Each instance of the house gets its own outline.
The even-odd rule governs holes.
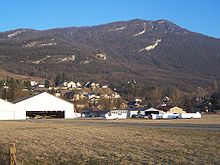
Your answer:
[[[82,84],[78,82],[77,81],[76,86],[77,88],[81,88],[82,86]]]
[[[100,88],[100,84],[98,82],[96,85],[96,88]]]
[[[36,81],[30,81],[31,86],[33,87],[38,85],[38,82]]]
[[[107,85],[103,85],[102,88],[105,89],[109,87]]]
[[[23,116],[25,116],[25,112],[23,111],[18,111],[18,110],[15,105],[11,103],[4,100],[0,99],[0,120],[16,120],[23,119]]]
[[[158,109],[163,111],[167,113],[186,113],[183,109],[177,106],[169,106],[165,105],[167,106],[162,106],[158,108]]]
[[[107,94],[103,94],[105,95],[101,95],[101,97],[107,99],[112,98]]]
[[[96,98],[96,94],[94,93],[90,93],[86,94],[86,96],[89,100],[90,99]]]
[[[115,93],[112,94],[112,98],[118,99],[121,98],[120,94],[119,94],[115,92]]]
[[[45,84],[38,84],[38,87],[41,88],[45,88]]]
[[[136,98],[135,101],[138,102],[142,102],[142,99],[138,98]]]
[[[73,99],[76,101],[80,100],[80,94],[74,94]]]
[[[20,101],[15,104],[18,111],[22,113],[25,112],[23,115],[23,119],[26,119],[26,117],[30,117],[30,118],[38,116],[49,116],[53,118],[66,118],[64,119],[72,118],[76,118],[80,116],[75,112],[74,106],[73,104],[61,99],[46,92],[44,92]]]
[[[71,81],[67,83],[67,87],[70,88],[76,88],[76,83],[72,81]]]
[[[168,112],[169,113],[181,113],[179,114],[183,113],[186,113],[182,108],[175,106],[171,108],[170,108]]]
[[[64,81],[61,85],[61,86],[66,87],[67,87],[68,82],[66,81]]]
[[[128,117],[133,117],[134,115],[138,115],[138,110],[128,110]]]
[[[96,87],[96,83],[91,83],[91,88],[95,88]]]
[[[61,97],[61,92],[57,90],[55,93],[56,98],[57,97]]]
[[[61,85],[62,87],[71,88],[76,88],[76,83],[72,81],[64,81]]]

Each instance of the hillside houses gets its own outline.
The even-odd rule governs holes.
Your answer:
[[[76,88],[77,87],[75,82],[71,81],[67,82],[64,82],[63,85],[64,87],[71,88]]]
[[[47,85],[45,83],[33,81],[30,82],[31,86],[31,91],[35,93],[43,92],[46,91],[56,96],[75,103],[78,110],[81,110],[85,108],[88,108],[93,105],[94,106],[99,106],[102,108],[100,109],[105,109],[107,107],[119,107],[119,104],[117,100],[121,100],[121,98],[120,94],[113,90],[108,87],[108,85],[91,82],[90,81],[84,84],[77,82],[70,80],[72,81],[65,81],[57,86],[51,85],[49,82]],[[46,87],[49,83],[50,85],[50,86],[46,88]],[[114,105],[117,104],[118,106]]]
[[[76,108],[79,112],[83,110],[88,108],[95,107],[101,110],[123,109],[127,109],[129,106],[129,109],[139,109],[135,111],[134,112],[136,115],[138,111],[143,112],[139,110],[143,108],[152,106],[156,108],[165,112],[176,113],[184,113],[183,109],[176,107],[174,102],[170,101],[168,97],[161,97],[161,101],[156,102],[152,102],[149,98],[150,96],[145,98],[140,96],[134,97],[126,98],[124,94],[120,89],[120,86],[112,87],[112,89],[105,84],[101,84],[94,82],[81,83],[72,80],[70,81],[65,81],[57,86],[55,86],[47,80],[46,82],[29,81],[32,88],[28,88],[20,94],[20,97],[37,94],[44,92],[47,92],[57,97],[61,98],[70,102],[74,103]],[[6,97],[5,95],[9,96],[10,89],[4,89],[3,87],[2,98],[5,99]],[[193,109],[182,106],[189,112]],[[196,99],[197,102],[201,102],[205,99]],[[206,101],[207,97],[205,100],[209,106],[213,105]],[[11,96],[10,101],[14,100]],[[24,87],[26,86],[21,86]],[[182,104],[177,104],[180,105]],[[198,111],[200,110],[195,110]],[[26,95],[25,94],[26,91]]]

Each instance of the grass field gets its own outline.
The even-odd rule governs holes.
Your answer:
[[[86,164],[220,164],[220,131],[184,129],[152,128],[141,126],[111,125],[91,124],[93,125],[83,123],[77,122],[72,122],[75,120],[58,120],[30,120],[28,121],[0,121],[0,154],[7,153],[9,143],[15,140],[17,147],[17,157],[19,165],[40,164],[50,165],[53,164],[59,165]],[[207,116],[200,120],[165,120],[161,121],[143,120],[133,120],[113,121],[116,122],[166,122],[177,123],[186,122],[200,124],[220,124],[220,116]]]

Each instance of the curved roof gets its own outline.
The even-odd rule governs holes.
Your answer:
[[[24,109],[27,111],[52,111],[69,110],[73,110],[73,104],[66,101],[62,99],[56,97],[46,92],[44,92],[26,99],[22,101],[16,103],[15,105],[16,105],[20,108]]]

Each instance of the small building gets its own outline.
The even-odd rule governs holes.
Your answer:
[[[30,81],[31,86],[33,87],[39,84],[38,83],[37,81],[36,81]]]
[[[88,99],[91,99],[96,98],[96,94],[94,93],[89,93],[86,95]]]
[[[38,87],[41,88],[45,88],[45,84],[38,84]]]
[[[133,117],[135,114],[135,116],[138,115],[138,110],[129,110],[128,113],[128,117]]]
[[[163,111],[152,107],[150,108],[145,110],[145,116],[147,116],[153,114],[162,114],[165,112]]]
[[[81,88],[82,86],[82,84],[78,82],[77,81],[76,86],[77,88]]]
[[[112,94],[112,98],[118,99],[121,98],[120,94],[119,94],[115,92],[115,93]]]
[[[67,83],[69,82],[65,81],[60,85],[63,87],[67,87]]]
[[[60,91],[56,91],[55,94],[56,97],[61,97],[61,92]]]
[[[67,83],[67,87],[70,88],[76,88],[76,83],[72,81],[71,81]]]
[[[145,112],[144,108],[134,107],[128,109],[128,114],[127,112],[129,118],[130,117],[131,117],[139,115],[145,116]]]
[[[186,113],[183,109],[177,106],[169,106],[165,105],[167,106],[162,106],[158,108],[158,109],[163,111],[167,113],[176,113],[181,114],[182,113]]]
[[[177,113],[181,114],[182,113],[186,113],[182,108],[175,106],[171,108],[170,108],[168,112],[169,113]]]

